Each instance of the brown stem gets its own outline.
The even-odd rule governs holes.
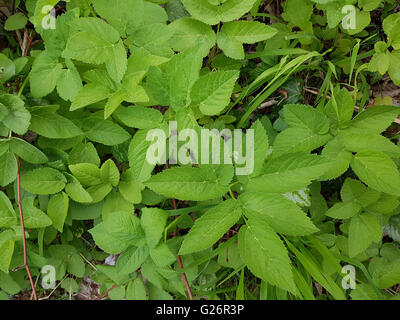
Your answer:
[[[27,258],[27,248],[26,243],[25,228],[23,214],[21,202],[21,196],[20,175],[20,158],[18,158],[18,163],[17,182],[18,204],[21,225],[22,231],[23,245],[24,263],[30,282],[32,288],[32,292],[35,300],[39,300],[38,299],[35,287],[28,263]]]
[[[29,36],[27,29],[24,29],[24,47],[23,56],[28,56],[31,46],[32,46],[32,42],[33,38]],[[27,46],[26,43],[26,42],[28,42]]]
[[[193,300],[193,297],[191,289],[186,276],[185,273],[181,273],[181,276],[184,282],[188,295],[190,300]],[[178,265],[181,270],[183,269],[183,265],[181,257],[178,254],[177,259]],[[175,210],[177,209],[176,200],[174,199],[172,199],[173,209]],[[165,166],[167,170],[169,168],[168,163]],[[176,228],[174,231],[174,236],[176,236]]]
[[[114,285],[101,295],[99,299],[100,300],[104,298],[108,295],[109,292],[118,287],[118,285],[116,284]]]
[[[188,295],[190,300],[193,300],[193,296],[187,279],[185,273],[182,273],[181,276],[184,282]],[[183,267],[182,261],[180,256],[178,256],[177,259],[178,264],[180,269],[181,269],[182,271]]]

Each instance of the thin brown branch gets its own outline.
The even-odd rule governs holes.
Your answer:
[[[103,299],[107,297],[109,292],[118,287],[118,285],[116,284],[114,285],[100,296],[99,300]]]
[[[185,273],[181,273],[181,276],[184,282],[188,295],[190,300],[193,300],[193,295]],[[183,265],[181,257],[178,254],[177,259],[178,265],[181,271],[182,269],[183,271]],[[176,200],[174,199],[172,199],[173,209],[175,210],[177,209]],[[165,166],[167,170],[169,168],[168,163]],[[174,236],[176,236],[176,228],[174,231]]]
[[[23,48],[24,46],[23,56],[28,56],[30,49],[32,45],[32,42],[33,38],[29,36],[27,29],[24,29],[24,41]]]
[[[20,173],[20,159],[18,156],[18,163],[17,182],[18,204],[20,219],[21,227],[22,231],[23,245],[24,265],[26,269],[30,282],[32,288],[32,292],[35,300],[39,300],[38,299],[35,287],[28,263],[27,258],[27,250],[26,241],[25,228],[23,214],[21,200],[21,194]]]

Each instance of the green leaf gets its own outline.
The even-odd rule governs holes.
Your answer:
[[[341,190],[341,197],[344,202],[356,202],[364,208],[369,206],[377,201],[381,198],[381,193],[365,186],[359,181],[349,178],[347,178],[344,183]]]
[[[172,36],[174,31],[170,28],[164,23],[157,23],[153,23],[145,25],[135,31],[128,40],[128,44],[132,44],[131,50],[138,48],[144,49],[150,53],[150,54],[165,57],[169,57],[173,56],[173,52],[170,47],[169,41]]]
[[[139,219],[132,213],[120,211],[109,215],[105,221],[97,225],[89,231],[92,235],[97,245],[103,250],[109,253],[118,254],[124,251],[129,247],[133,245],[137,246],[138,245],[144,244],[144,234],[141,228]]]
[[[108,194],[102,206],[102,219],[105,220],[111,215],[115,212],[115,208],[117,208],[123,211],[129,212],[133,212],[134,210],[134,206],[122,196],[120,192],[114,190]]]
[[[62,70],[57,82],[57,91],[61,98],[67,101],[73,101],[77,95],[79,91],[83,88],[82,81],[79,73],[72,61],[67,58],[65,61],[67,68]]]
[[[72,165],[82,163],[91,163],[98,167],[100,166],[100,160],[99,156],[95,147],[92,143],[88,142],[89,143],[79,143],[74,146],[69,154],[68,161],[69,164]]]
[[[400,45],[398,33],[397,31],[400,24],[400,18],[399,20],[400,15],[397,13],[388,16],[384,19],[382,25],[385,32],[388,38],[388,44],[393,46],[394,49],[400,49]]]
[[[8,273],[12,258],[14,250],[14,248],[15,240],[14,242],[15,235],[14,231],[10,230],[6,230],[0,233],[0,271],[5,272],[3,273]],[[6,284],[4,282],[4,277],[2,277],[1,286],[3,290],[7,290],[5,288]],[[20,290],[17,289],[15,293],[16,293]]]
[[[6,127],[17,134],[22,135],[26,133],[30,124],[31,116],[28,110],[24,106],[24,102],[18,97],[13,95],[7,94],[2,94],[0,97],[0,104],[7,108],[8,112],[1,121]]]
[[[67,195],[63,192],[60,193],[51,197],[48,204],[48,207],[47,211],[48,215],[52,221],[54,226],[58,231],[63,232],[63,228],[65,220],[66,219],[69,207],[69,199]]]
[[[87,190],[88,194],[89,193],[93,200],[93,203],[97,203],[103,200],[112,190],[112,185],[108,183],[103,183],[98,185],[89,187]]]
[[[262,173],[263,168],[267,155],[269,148],[269,141],[267,133],[261,121],[257,120],[251,127],[254,131],[254,145],[258,147],[254,151],[254,170],[252,176],[257,176]]]
[[[137,181],[135,177],[135,174],[132,169],[128,169],[130,170],[127,170],[122,174],[121,179],[119,186],[119,191],[125,200],[129,201],[129,202],[134,204],[138,204],[142,202],[142,195],[141,193],[144,188],[144,187],[141,182]]]
[[[284,106],[284,115],[285,121],[290,127],[308,129],[315,133],[320,134],[324,134],[328,133],[329,129],[329,121],[324,114],[310,106],[294,104],[290,104]]]
[[[199,105],[200,111],[205,115],[213,116],[214,115],[219,115],[228,105],[236,82],[239,77],[239,72],[235,71],[219,71],[215,72],[211,72],[199,78],[194,85],[191,92],[191,96],[192,104]]]
[[[169,21],[174,21],[183,17],[187,17],[190,16],[188,12],[185,9],[181,1],[179,0],[169,0],[165,5],[165,9],[168,15]]]
[[[355,20],[356,24],[355,29],[350,28],[345,30],[349,35],[355,35],[359,33],[369,26],[369,25],[371,21],[371,16],[369,12],[359,10],[358,8],[355,8],[355,11],[356,15]]]
[[[137,248],[135,247],[130,248],[119,257],[116,266],[118,272],[122,275],[133,273],[137,271],[145,261],[149,255],[149,248],[146,246],[142,246]]]
[[[143,79],[145,75],[145,71],[138,71],[125,76],[122,85],[122,89],[124,93],[124,100],[131,103],[145,103],[149,102],[149,98],[146,92],[143,87],[139,84]]]
[[[71,165],[70,164],[69,168],[72,173],[79,181],[81,183],[86,186],[93,186],[101,184],[102,182],[100,170],[96,165],[89,163],[79,163],[81,164]]]
[[[162,237],[166,224],[169,215],[166,211],[156,208],[143,208],[141,218],[141,225],[144,231],[146,237],[147,245],[151,248],[156,247]]]
[[[152,177],[152,178],[144,184],[155,192],[167,197],[182,200],[203,201],[220,197],[228,191],[231,180],[233,176],[233,166],[223,166],[219,172],[207,166],[202,166],[198,168],[186,167],[173,168],[164,171]]]
[[[80,278],[84,277],[85,273],[85,263],[81,256],[77,253],[73,253],[68,260],[67,265],[67,271],[71,274],[79,278]],[[78,289],[79,291],[79,287],[78,285]]]
[[[41,107],[39,106],[30,108],[32,116],[31,121],[30,130],[34,131],[40,135],[52,139],[65,139],[75,137],[83,134],[83,132],[70,120],[56,113],[56,106],[45,106]]]
[[[110,25],[100,19],[91,17],[89,18],[80,18],[73,21],[72,31],[65,50],[63,53],[63,58],[75,59],[86,63],[97,64],[103,64],[113,59],[115,45],[120,41],[119,33]]]
[[[397,198],[396,196],[393,196],[385,194],[381,194],[380,198],[375,202],[366,207],[365,210],[370,213],[379,214],[393,214],[394,210],[398,208],[400,204],[400,202]]]
[[[395,85],[400,85],[400,74],[398,70],[399,70],[400,64],[400,50],[398,50],[390,53],[390,64],[388,72],[391,78]]]
[[[382,192],[397,196],[400,196],[400,175],[397,167],[393,161],[389,157],[382,153],[370,151],[372,152],[360,152],[355,155],[351,163],[351,166],[353,170],[360,179],[370,187]]]
[[[140,129],[151,129],[155,128],[159,126],[163,120],[163,116],[162,113],[155,109],[151,108],[136,106],[129,107],[121,107],[116,110],[113,114],[113,116],[120,121],[125,125],[129,127]]]
[[[42,164],[47,162],[48,160],[45,154],[39,150],[39,149],[27,142],[21,139],[13,137],[10,141],[10,145],[11,151],[27,162],[35,164]]]
[[[334,206],[329,209],[326,213],[327,216],[337,219],[347,219],[352,217],[360,213],[362,209],[361,205],[355,202],[351,201],[352,202],[341,202],[334,204]]]
[[[100,217],[103,203],[85,204],[83,204],[71,201],[70,204],[70,208],[69,210],[71,217],[72,220],[80,220],[78,221],[87,220],[94,220]]]
[[[387,234],[394,240],[398,242],[400,242],[400,216],[398,215],[394,215],[396,216],[391,217],[388,224],[386,225],[384,229]]]
[[[388,139],[380,135],[376,134],[371,134],[360,131],[360,132],[351,129],[349,130],[345,130],[339,133],[338,137],[346,148],[348,150],[352,152],[372,151],[385,153],[393,158],[400,158],[400,148],[394,144]]]
[[[130,134],[125,130],[121,127],[110,120],[105,120],[98,118],[94,117],[90,117],[85,119],[81,123],[81,128],[84,130],[86,137],[92,141],[100,143],[109,146],[113,146],[118,145],[124,142],[130,138]]]
[[[24,189],[28,191],[33,194],[45,195],[50,194],[55,194],[63,190],[65,186],[67,181],[64,175],[58,171],[54,169],[50,168],[38,168],[22,175],[21,179],[21,183]]]
[[[139,300],[144,301],[142,300],[147,300],[146,289],[144,285],[143,280],[139,277],[135,279],[131,281],[130,281],[126,289],[126,299],[129,300]]]
[[[4,155],[5,153],[9,151],[10,147],[10,142],[9,140],[5,140],[1,139],[0,142],[0,156]]]
[[[379,134],[388,128],[393,122],[400,113],[400,108],[393,106],[376,106],[367,109],[360,113],[352,120],[351,125],[352,128],[355,128],[361,131]]]
[[[300,27],[302,30],[307,31],[312,30],[311,17],[313,13],[313,3],[306,0],[286,0],[283,6],[284,8],[284,12],[282,15],[283,18],[295,26]]]
[[[116,0],[111,7],[109,1],[105,0],[94,0],[93,3],[95,9],[98,14],[109,22],[115,29],[119,31],[120,35],[123,37],[133,32],[136,28],[140,26],[144,18],[144,14],[145,10],[143,0]]]
[[[272,38],[277,33],[276,29],[256,21],[234,21],[223,24],[220,33],[218,33],[217,41],[218,45],[223,51],[225,55],[231,58],[240,60],[245,58],[244,54],[243,43],[252,44]]]
[[[321,155],[327,159],[331,160],[331,166],[320,178],[321,181],[334,179],[338,177],[347,171],[350,166],[351,161],[353,158],[353,154],[347,150],[339,138],[335,138],[327,143],[327,144],[323,150]]]
[[[119,82],[122,80],[127,69],[127,53],[124,45],[122,41],[123,40],[119,40],[115,46],[114,44],[110,52],[111,56],[110,60],[106,62],[106,68],[110,76],[115,82]]]
[[[288,235],[295,236],[303,236],[317,232],[318,230],[304,212],[294,203],[290,200],[279,194],[255,192],[244,192],[238,199],[242,202],[246,216],[250,219],[255,218],[264,220],[271,227],[277,232]]]
[[[359,0],[358,3],[360,7],[361,8],[366,11],[372,11],[378,8],[382,2],[382,0]]]
[[[333,98],[327,104],[324,110],[325,114],[331,119],[339,126],[343,126],[347,125],[350,120],[351,120],[354,113],[354,104],[353,99],[350,93],[345,89],[338,90],[338,89],[334,91]]]
[[[290,261],[287,250],[278,236],[267,223],[262,220],[254,219],[249,219],[246,225],[241,228],[239,234],[238,242],[241,259],[245,262],[247,266],[254,275],[271,284],[288,291],[294,293],[296,292]]]
[[[58,60],[49,54],[44,50],[35,60],[33,64],[32,69],[30,76],[30,85],[32,96],[35,98],[40,98],[46,96],[52,92],[55,88],[59,79],[62,74],[62,64],[58,62]]]
[[[146,81],[146,89],[150,97],[156,101],[159,105],[166,106],[170,105],[170,96],[169,89],[168,78],[167,74],[163,72],[160,68],[154,66],[150,66],[147,74]]]
[[[383,75],[389,70],[390,64],[390,55],[388,55],[384,53],[380,53],[375,55],[374,55],[370,62],[369,67],[372,72],[378,72],[382,75]]]
[[[140,220],[132,213],[122,212],[114,212],[114,214],[110,215],[109,219],[104,222],[107,228],[108,232],[120,239],[128,239],[132,241],[144,240],[144,234],[140,224]]]
[[[372,215],[368,214],[363,214],[352,217],[350,221],[349,232],[349,239],[348,243],[349,249],[349,256],[354,257],[359,254],[363,252],[370,246],[372,242],[380,242],[382,238],[382,229],[376,217]]]
[[[0,156],[0,185],[4,187],[8,185],[14,181],[17,177],[17,166],[18,166],[16,157],[15,157],[14,153],[10,152],[7,152]]]
[[[203,56],[207,56],[210,49],[215,45],[216,41],[216,37],[214,32],[210,26],[194,19],[185,17],[174,21],[167,26],[175,32],[170,40],[172,47],[175,51],[180,52],[189,49],[197,45],[198,44]]]
[[[9,16],[4,25],[4,29],[8,31],[13,31],[21,29],[23,29],[27,23],[28,19],[29,18],[25,17],[22,13],[17,13],[10,16]]]
[[[17,223],[16,214],[13,207],[11,202],[7,196],[1,191],[0,192],[0,227],[2,228],[6,228],[14,226]]]
[[[190,254],[191,253],[201,251],[210,247],[215,243],[235,224],[236,224],[242,215],[242,209],[239,202],[235,200],[227,200],[208,210],[203,216],[196,220],[194,225],[185,237],[179,252],[180,255]]]
[[[160,274],[157,269],[158,269],[155,265],[149,262],[147,262],[142,265],[141,269],[141,273],[145,279],[147,279],[149,283],[153,284],[153,285],[159,289],[161,289],[167,285],[166,281]]]
[[[176,256],[172,253],[170,249],[166,243],[161,242],[159,245],[154,248],[150,249],[150,254],[151,258],[156,265],[160,267],[164,267],[168,266],[172,264],[176,261]]]
[[[104,163],[103,164],[100,170],[100,176],[103,183],[109,183],[114,187],[118,185],[120,180],[120,173],[118,169],[113,160],[109,159]]]
[[[0,54],[0,68],[2,71],[0,74],[0,83],[4,83],[5,82],[14,76],[16,72],[16,67],[15,62],[14,62],[11,60],[5,55],[1,53]]]
[[[44,228],[48,226],[52,225],[52,220],[42,211],[37,208],[34,204],[34,202],[35,198],[33,197],[23,198],[22,203],[23,215],[25,227],[31,229],[37,229]]]
[[[312,180],[316,180],[328,170],[332,162],[326,158],[311,154],[296,153],[282,157],[273,159],[266,163],[263,170],[262,175],[255,178],[250,179],[248,186],[247,191],[254,192],[283,193],[296,191],[308,186]]]
[[[192,87],[199,77],[199,73],[202,65],[202,57],[197,46],[174,56],[169,62],[166,69],[166,73],[168,78],[168,89],[170,102],[171,106],[175,111],[186,107],[190,104],[190,92]]]
[[[323,134],[315,133],[309,129],[301,128],[288,128],[277,135],[274,142],[272,158],[276,158],[281,157],[286,154],[292,153],[305,152],[310,152],[322,146],[328,142],[332,137],[330,134]]]
[[[389,288],[399,283],[400,279],[400,259],[396,259],[389,261],[385,258],[373,258],[376,260],[372,260],[370,264],[369,269],[371,269],[372,263],[374,267],[371,273],[373,278],[377,284],[380,289],[384,289]]]
[[[74,111],[109,98],[113,94],[111,89],[106,86],[96,83],[89,83],[79,90],[74,98],[69,111]]]
[[[147,141],[146,138],[149,130],[138,130],[132,140],[128,152],[129,162],[131,169],[132,174],[134,178],[137,182],[143,182],[147,181],[150,177],[155,165],[149,163],[147,159],[147,151],[153,142]]]
[[[119,285],[121,285],[129,281],[129,276],[127,275],[120,275],[117,270],[114,266],[102,265],[98,265],[97,268],[99,271],[105,275],[114,282]]]
[[[126,98],[127,95],[125,90],[121,89],[113,93],[108,99],[104,109],[104,119],[106,119],[110,117]]]
[[[90,195],[83,187],[77,179],[71,175],[67,175],[69,181],[65,188],[65,190],[69,197],[74,201],[81,203],[89,203],[93,201],[93,199]]]
[[[214,25],[220,22],[226,22],[238,19],[243,16],[246,12],[250,11],[257,0],[229,0],[225,1],[220,5],[213,5],[207,0],[181,0],[186,9],[194,18],[203,22],[210,25]]]

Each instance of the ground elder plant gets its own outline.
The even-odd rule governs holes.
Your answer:
[[[275,1],[247,0],[113,0],[58,1],[54,0],[1,1],[0,11],[0,299],[87,299],[168,300],[172,299],[249,300],[388,300],[400,298],[400,149],[399,145],[400,5],[396,0],[297,0]]]

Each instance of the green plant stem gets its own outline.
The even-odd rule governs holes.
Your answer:
[[[19,91],[17,95],[19,97],[21,96],[24,89],[27,84],[29,79],[29,74],[24,80]]]

